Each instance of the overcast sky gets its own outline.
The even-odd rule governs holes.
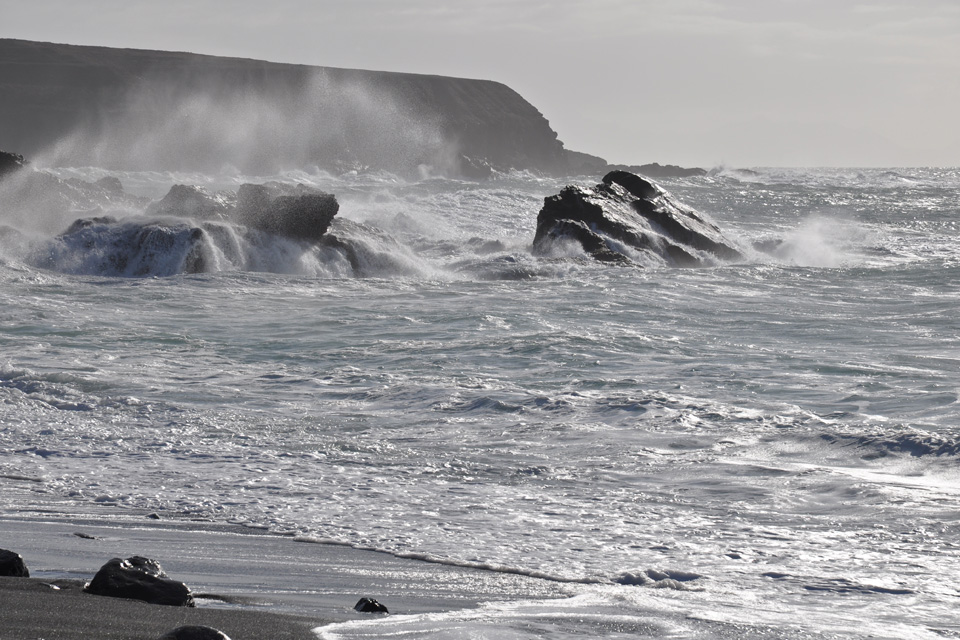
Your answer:
[[[0,36],[54,42],[186,51],[317,65],[437,74],[498,80],[511,86],[543,112],[568,148],[600,155],[615,163],[656,162],[694,166],[960,166],[960,0],[471,0],[173,0],[142,2],[127,0],[0,0]]]

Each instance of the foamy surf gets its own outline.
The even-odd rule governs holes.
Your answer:
[[[572,599],[394,618],[408,637],[483,637],[503,628],[520,638],[674,634],[680,637],[943,637],[958,632],[953,620],[957,435],[957,246],[955,174],[930,171],[773,171],[670,180],[666,186],[678,199],[709,215],[744,248],[775,239],[783,253],[762,245],[743,261],[696,269],[608,267],[577,255],[533,256],[529,249],[542,200],[564,186],[551,179],[505,173],[486,183],[362,174],[334,175],[306,171],[267,178],[301,182],[338,196],[343,224],[332,227],[354,251],[304,244],[221,221],[148,218],[141,208],[79,212],[98,191],[43,218],[43,224],[0,232],[3,326],[0,362],[0,475],[11,489],[0,493],[1,508],[9,514],[44,502],[64,511],[156,512],[165,518],[235,523],[250,529],[386,553],[419,564],[535,581],[571,591]],[[128,196],[154,201],[183,179],[215,191],[257,181],[249,176],[164,176],[119,174]],[[324,632],[352,638],[384,632],[389,619],[351,622]],[[110,176],[101,170],[72,168],[57,175],[92,183]],[[76,220],[101,218],[72,237],[60,236]],[[191,251],[203,256],[204,270],[183,270]]]

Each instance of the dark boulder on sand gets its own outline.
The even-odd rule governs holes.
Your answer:
[[[182,626],[172,630],[159,638],[158,640],[230,640],[230,638],[223,632],[211,627],[191,625],[192,626]]]
[[[134,556],[126,559],[114,558],[104,564],[84,590],[88,593],[104,596],[137,600],[153,604],[193,607],[195,604],[190,589],[184,584],[168,577],[157,561],[138,556]]]
[[[22,557],[17,553],[4,549],[0,549],[0,576],[9,577],[29,577],[29,571]]]
[[[619,170],[608,173],[600,184],[591,189],[569,185],[557,195],[546,198],[537,220],[537,228],[533,244],[534,254],[550,255],[556,244],[571,240],[577,242],[588,255],[600,261],[624,264],[642,263],[650,259],[681,267],[705,266],[719,260],[736,260],[742,257],[732,242],[723,235],[719,228],[654,184],[634,174]]]

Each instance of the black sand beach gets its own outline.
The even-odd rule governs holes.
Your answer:
[[[289,640],[305,640],[317,637],[310,630],[326,622],[325,620],[246,609],[229,610],[203,607],[193,608],[152,605],[136,601],[84,594],[82,580],[47,580],[39,578],[16,578],[2,577],[0,581],[0,637],[9,640],[65,640],[97,638],[104,640],[136,640],[157,638],[178,627],[186,625],[203,625],[221,630],[233,640],[271,638]]]
[[[398,558],[386,554],[335,545],[299,542],[290,537],[266,534],[237,526],[195,521],[151,520],[143,514],[98,517],[33,514],[0,517],[0,547],[22,554],[30,570],[31,578],[0,578],[0,635],[5,639],[71,640],[77,638],[150,639],[183,625],[202,625],[217,628],[234,640],[271,638],[282,639],[316,638],[312,629],[331,623],[370,616],[352,610],[359,597],[373,597],[387,606],[394,615],[470,608],[483,601],[567,596],[563,585],[527,577]],[[170,577],[188,584],[197,602],[196,608],[172,607],[86,594],[81,588],[109,558],[141,555],[158,560]]]

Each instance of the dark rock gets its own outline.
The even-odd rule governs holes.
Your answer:
[[[382,613],[387,614],[389,612],[386,607],[375,599],[364,597],[358,601],[354,608],[356,611],[366,613]]]
[[[147,208],[148,215],[184,217],[199,220],[214,220],[234,222],[262,231],[298,240],[316,242],[323,236],[340,208],[335,196],[301,185],[292,186],[274,182],[263,184],[242,184],[235,194],[225,192],[211,193],[200,186],[174,185],[164,197]]]
[[[701,168],[687,168],[674,165],[663,165],[656,162],[642,165],[608,165],[607,171],[624,171],[639,174],[653,178],[682,177],[696,177],[708,175],[708,171]]]
[[[126,559],[114,558],[104,564],[84,590],[88,593],[104,596],[138,600],[153,604],[194,607],[194,601],[189,588],[185,584],[171,579],[166,575],[157,561],[138,556],[134,556]]]
[[[12,173],[21,169],[27,164],[23,156],[19,154],[0,151],[0,178],[7,174]]]
[[[149,215],[184,217],[203,220],[225,220],[230,216],[236,204],[234,195],[224,192],[212,194],[202,187],[191,185],[174,185],[170,190],[161,200],[150,205],[145,212]]]
[[[317,242],[324,235],[333,219],[339,211],[339,205],[335,196],[301,185],[294,187],[272,183],[262,185],[244,184],[237,190],[237,205],[236,220],[242,224],[260,230],[294,239]]]
[[[124,191],[121,181],[117,178],[113,176],[106,176],[96,181],[94,184],[102,188],[103,190],[114,193],[123,193]]]
[[[603,171],[609,166],[606,160],[600,157],[585,153],[569,150],[565,150],[565,156],[567,164],[567,173],[570,175],[593,175]]]
[[[158,640],[231,640],[226,634],[214,628],[205,626],[181,626],[161,636]]]
[[[612,171],[605,176],[602,183],[591,189],[574,186],[565,187],[560,194],[546,198],[538,217],[533,250],[538,255],[547,255],[557,240],[573,240],[580,244],[584,251],[599,261],[623,264],[634,262],[638,253],[675,266],[690,267],[708,265],[712,259],[735,260],[741,258],[741,254],[716,226],[704,219],[692,209],[676,201],[661,188],[634,174],[622,171]]]
[[[29,571],[24,562],[23,558],[18,554],[8,550],[0,549],[0,576],[11,577],[29,577]]]
[[[111,216],[95,216],[97,217],[85,218],[81,218],[76,220],[64,231],[62,235],[69,235],[74,234],[86,229],[99,225],[109,225],[117,223],[117,219]]]
[[[481,159],[470,158],[461,154],[459,158],[458,174],[468,179],[479,180],[486,180],[492,177],[494,169],[488,161]]]
[[[183,273],[204,273],[208,267],[208,237],[204,229],[187,222],[177,223],[148,222],[132,219],[115,219],[109,216],[78,219],[50,245],[51,250],[38,261],[40,267],[55,269],[67,263],[74,272],[126,277],[167,276]]]

